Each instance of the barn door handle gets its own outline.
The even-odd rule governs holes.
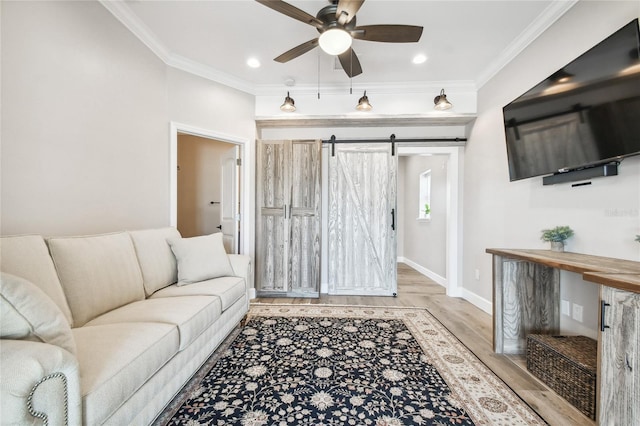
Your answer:
[[[604,329],[611,328],[607,325],[605,325],[605,308],[611,305],[607,303],[603,300],[601,302],[601,322],[600,320],[601,326],[601,332],[603,332],[606,330]]]
[[[392,209],[391,212],[392,221],[391,226],[392,230],[395,230],[395,209]]]

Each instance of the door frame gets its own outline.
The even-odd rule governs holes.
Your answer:
[[[240,156],[242,163],[241,179],[239,191],[239,197],[241,204],[240,220],[241,238],[241,249],[244,254],[250,254],[249,250],[253,247],[251,235],[251,222],[252,220],[251,209],[253,205],[250,192],[251,172],[252,167],[248,166],[251,164],[249,140],[238,136],[225,134],[211,130],[200,128],[186,124],[171,121],[170,124],[170,138],[169,171],[170,182],[169,195],[169,225],[177,228],[177,196],[178,190],[177,186],[178,148],[178,134],[186,134],[237,145],[240,147]]]

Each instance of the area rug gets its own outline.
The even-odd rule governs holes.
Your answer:
[[[252,304],[246,322],[216,353],[157,420],[158,425],[363,425],[540,425],[546,423],[436,319],[425,309],[345,306]]]

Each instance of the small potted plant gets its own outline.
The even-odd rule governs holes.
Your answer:
[[[430,211],[430,207],[428,203],[425,203],[424,208],[424,212],[425,216],[428,216],[429,215],[431,210]]]
[[[551,250],[560,252],[564,251],[565,240],[569,238],[574,235],[574,231],[568,226],[558,226],[551,229],[546,229],[542,230],[541,240],[551,242]]]

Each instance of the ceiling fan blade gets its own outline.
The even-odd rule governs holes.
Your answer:
[[[358,11],[361,7],[365,0],[340,0],[338,3],[336,13],[336,17],[339,23],[342,25],[346,24],[352,20]]]
[[[343,53],[339,55],[339,60],[341,64],[343,69],[349,77],[353,77],[358,75],[362,73],[362,69],[358,58],[353,49],[349,48],[348,50]]]
[[[415,42],[419,41],[424,27],[405,25],[369,25],[367,26],[357,26],[351,33],[353,38],[363,40],[381,42],[402,43]]]
[[[315,38],[299,45],[282,54],[274,59],[276,62],[285,63],[315,48],[318,44],[318,38]]]
[[[287,16],[318,28],[322,28],[323,22],[317,18],[305,12],[298,8],[283,1],[279,0],[256,0],[257,2],[266,6]]]

